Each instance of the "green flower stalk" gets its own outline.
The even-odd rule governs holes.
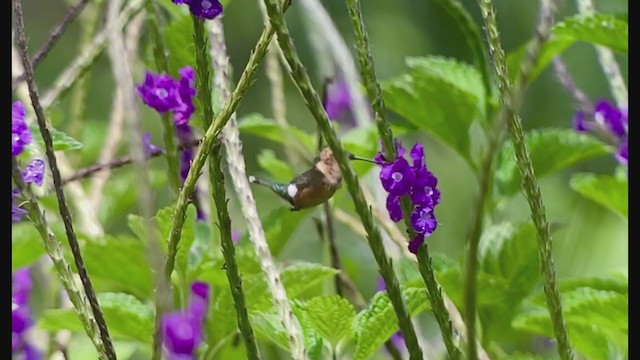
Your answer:
[[[505,119],[508,123],[508,129],[513,142],[517,162],[522,178],[522,188],[531,210],[533,222],[536,228],[538,241],[539,257],[542,273],[542,281],[553,328],[558,345],[558,352],[563,360],[573,359],[573,350],[569,341],[565,322],[563,317],[561,300],[557,283],[552,253],[552,245],[549,225],[546,215],[541,193],[537,181],[529,154],[525,143],[521,120],[517,112],[517,105],[527,80],[527,74],[522,75],[513,90],[507,72],[504,52],[498,33],[495,9],[490,0],[480,0],[479,2],[485,25],[486,35],[498,80],[498,86],[500,93],[500,100],[503,107],[500,119]],[[551,24],[555,11],[555,2],[547,0],[542,1],[542,22],[547,21]],[[535,42],[530,47],[522,67],[523,71],[532,66],[542,43]],[[537,36],[542,41],[548,37],[545,26],[539,26]]]

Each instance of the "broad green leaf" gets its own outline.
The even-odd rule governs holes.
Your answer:
[[[345,299],[336,295],[331,296],[321,296],[315,297],[301,304],[301,308],[305,314],[305,319],[306,323],[331,344],[334,350],[342,339],[352,337],[352,330],[353,321],[356,315],[355,308]]]
[[[287,146],[295,146],[299,144],[290,142],[287,132],[280,127],[274,120],[266,118],[258,113],[245,116],[238,122],[239,130],[244,134],[248,134],[259,137]],[[312,136],[297,128],[290,125],[288,131],[296,140],[304,146],[302,150],[314,154],[317,152],[316,139]]]
[[[286,183],[293,179],[295,175],[293,170],[291,166],[286,162],[282,160],[278,159],[274,151],[270,149],[263,149],[258,155],[257,160],[260,167],[267,171],[273,180],[274,181]]]
[[[597,290],[586,287],[580,288],[562,293],[563,311],[570,339],[578,351],[591,358],[609,358],[608,342],[610,342],[623,352],[627,352],[628,342],[628,295],[611,291]],[[540,305],[540,296],[536,296],[535,308],[516,317],[512,323],[515,328],[553,337],[553,333],[549,315],[544,303]]]
[[[127,214],[127,220],[129,228],[136,237],[142,241],[145,241],[146,237],[144,227],[144,220],[141,216],[134,214]]]
[[[50,133],[52,139],[53,147],[55,151],[64,151],[77,150],[83,148],[83,144],[68,135],[67,134],[52,127],[49,127]],[[32,137],[36,143],[41,147],[45,147],[44,141],[40,135],[36,135]],[[38,128],[33,126],[29,128],[33,134],[39,134]]]
[[[141,341],[147,344],[151,344],[154,326],[154,318],[152,309],[131,295],[120,293],[99,293],[98,300],[106,321],[109,326],[110,334],[115,338],[129,339]],[[73,309],[52,309],[43,312],[37,326],[42,329],[55,331],[65,329],[80,332],[84,332],[84,328]]]
[[[196,67],[195,54],[195,50],[193,42],[193,22],[191,14],[187,12],[173,18],[164,29],[164,35],[166,48],[169,53],[168,60],[168,65],[169,75],[177,79],[178,77],[178,70],[183,67],[188,65],[195,69]]]
[[[481,269],[484,273],[499,276],[508,281],[508,287],[504,290],[509,293],[512,301],[518,302],[529,294],[534,288],[539,278],[536,232],[535,227],[529,222],[517,224],[512,224],[506,222],[487,228],[481,238],[479,246]]]
[[[582,287],[586,287],[597,290],[611,291],[623,294],[628,294],[628,277],[616,274],[614,275],[610,275],[606,277],[569,278],[560,280],[559,285],[561,292],[565,293]]]
[[[624,54],[628,54],[628,22],[621,18],[613,15],[607,14],[598,13],[589,15],[579,14],[565,19],[555,25],[552,31],[554,36],[560,38],[564,38],[587,42],[592,44],[605,46],[617,52]]]
[[[571,188],[583,196],[611,210],[628,220],[628,207],[629,197],[628,180],[620,178],[613,177],[609,175],[600,175],[583,173],[573,175],[570,184]]]
[[[101,278],[107,280],[112,284],[119,286],[142,299],[148,299],[152,297],[154,285],[153,276],[147,258],[146,245],[140,240],[124,236],[114,237],[106,234],[104,241],[93,241],[87,240],[82,250],[82,254],[88,271],[92,277]]]
[[[551,39],[543,45],[536,65],[529,78],[530,83],[547,67],[554,57],[560,54],[577,41],[583,41],[610,47],[614,51],[622,52],[626,54],[628,50],[628,22],[621,17],[604,14],[596,14],[592,15],[578,15],[564,19],[553,27]],[[525,57],[528,43],[507,55],[507,65],[511,80],[515,79],[520,72],[520,65]]]
[[[201,263],[196,266],[189,274],[189,282],[197,280],[203,281],[209,283],[215,288],[228,288],[229,284],[224,269],[225,259],[220,255],[214,256],[205,256]],[[235,249],[236,260],[240,274],[244,277],[260,273],[261,269],[259,263],[252,246],[245,246],[237,245]]]
[[[590,135],[577,133],[570,129],[543,129],[530,131],[524,135],[526,143],[536,176],[538,180],[552,173],[585,160],[608,154],[610,150],[608,146]],[[495,182],[499,195],[507,197],[514,195],[520,190],[521,180],[520,172],[517,164],[512,142],[508,141],[504,143],[499,152],[495,174]]]
[[[390,337],[399,330],[397,318],[390,300],[386,291],[375,293],[370,303],[369,307],[358,314],[354,321],[354,328],[356,335],[356,348],[354,354],[354,360],[367,359],[374,353],[379,350]],[[412,287],[401,290],[411,316],[415,316],[424,311],[430,308],[425,288]]]
[[[12,248],[11,252],[12,272],[21,267],[29,265],[38,260],[41,256],[45,254],[45,249],[43,241],[39,234],[31,223],[18,223],[11,226],[11,238]]]
[[[484,97],[484,92],[480,74],[472,66],[449,59],[438,57],[425,57],[421,58],[408,58],[406,62],[410,71],[382,84],[385,101],[389,109],[402,116],[420,129],[432,135],[451,147],[465,159],[471,162],[469,130],[471,123],[478,117]]]

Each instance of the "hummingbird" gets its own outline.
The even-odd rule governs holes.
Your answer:
[[[248,177],[249,182],[268,187],[279,196],[291,204],[291,211],[297,211],[314,207],[329,200],[342,185],[342,176],[340,168],[330,148],[326,146],[313,161],[313,166],[287,183],[276,183],[251,176]],[[358,160],[376,163],[375,161],[357,156],[347,153],[350,160]]]

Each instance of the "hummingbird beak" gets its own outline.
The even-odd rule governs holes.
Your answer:
[[[351,160],[358,160],[372,163],[377,164],[377,162],[373,160],[357,156],[352,154],[348,152],[347,151],[348,158]]]

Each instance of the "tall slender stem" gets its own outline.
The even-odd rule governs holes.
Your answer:
[[[235,247],[231,238],[231,227],[225,194],[224,177],[221,167],[223,162],[221,145],[217,145],[213,148],[211,161],[216,165],[209,170],[215,170],[210,173],[213,193],[220,225],[222,251],[225,261],[227,275],[238,319],[238,326],[246,347],[248,359],[260,359],[260,354],[258,349],[255,335],[249,319],[244,293],[242,287],[242,281],[238,269],[235,256]],[[214,85],[221,96],[222,101],[228,101],[230,96],[229,83],[229,68],[227,52],[224,36],[224,29],[220,17],[212,21],[210,33],[211,51],[215,70],[214,79]],[[239,138],[239,131],[233,114],[229,122],[223,131],[223,142],[226,148],[227,163],[235,163],[242,160],[242,144]],[[196,44],[196,48],[206,50],[205,44]],[[197,56],[209,56],[205,52]],[[242,174],[242,178],[246,178],[246,174]],[[203,95],[210,97],[210,93]],[[232,171],[232,181],[234,173]]]
[[[279,4],[274,0],[264,0],[269,15],[271,24],[276,30],[280,47],[291,69],[291,74],[308,107],[312,113],[323,136],[333,153],[340,167],[344,180],[353,199],[364,226],[369,235],[369,243],[380,269],[381,274],[387,285],[389,295],[399,320],[400,327],[404,335],[412,359],[422,359],[422,352],[418,344],[416,334],[399,286],[391,261],[385,251],[380,234],[373,221],[370,209],[367,206],[357,176],[351,168],[345,152],[336,135],[325,112],[320,98],[313,88],[306,70],[302,64],[293,44]]]
[[[381,89],[375,73],[375,66],[371,54],[368,37],[359,0],[346,0],[347,6],[352,21],[361,73],[370,100],[374,111],[379,134],[382,141],[387,159],[396,159],[396,152],[392,131],[386,118],[385,107]],[[420,272],[427,288],[427,293],[449,355],[453,359],[459,358],[459,351],[453,342],[453,332],[449,315],[444,304],[440,288],[436,281],[427,246],[423,245],[418,253],[419,266]],[[410,206],[408,199],[404,196],[401,202],[407,230],[411,237],[415,236],[409,220]],[[419,346],[416,341],[415,347]]]
[[[481,11],[485,24],[486,35],[498,80],[498,86],[500,93],[500,100],[503,107],[501,113],[508,123],[508,128],[515,150],[516,160],[522,179],[522,189],[531,209],[533,222],[537,232],[540,267],[541,265],[543,287],[555,335],[558,345],[558,351],[562,359],[573,359],[573,351],[567,334],[553,260],[550,230],[541,194],[528,151],[525,143],[521,120],[517,112],[517,105],[521,99],[514,98],[513,94],[521,95],[527,80],[526,76],[522,76],[512,92],[512,86],[508,77],[504,53],[498,33],[495,9],[491,0],[479,0]],[[542,19],[551,19],[551,24],[555,12],[556,4],[552,1],[542,0]],[[541,23],[537,32],[537,37],[543,40],[547,38],[549,33]],[[540,43],[533,43],[530,49],[528,58],[536,59],[536,49],[539,53]]]
[[[50,229],[48,225],[43,212],[40,208],[29,186],[24,183],[21,172],[19,168],[16,159],[12,157],[12,176],[15,183],[21,194],[27,201],[28,216],[31,221],[43,240],[45,249],[52,261],[58,276],[88,336],[94,345],[101,360],[109,358],[102,340],[99,329],[90,307],[88,305],[89,301],[86,297],[78,288],[69,264],[66,260],[64,254],[61,244]]]
[[[33,67],[29,58],[23,20],[21,0],[13,0],[13,6],[16,30],[18,37],[18,46],[22,60],[33,108],[35,112],[40,132],[44,141],[47,159],[52,173],[60,214],[64,223],[66,233],[78,272],[97,323],[107,356],[111,360],[116,358],[115,351],[109,335],[107,326],[100,308],[94,289],[82,258],[79,245],[74,231],[70,212],[67,206],[57,161],[53,148],[53,143],[50,131],[39,99],[37,86],[34,79]]]

